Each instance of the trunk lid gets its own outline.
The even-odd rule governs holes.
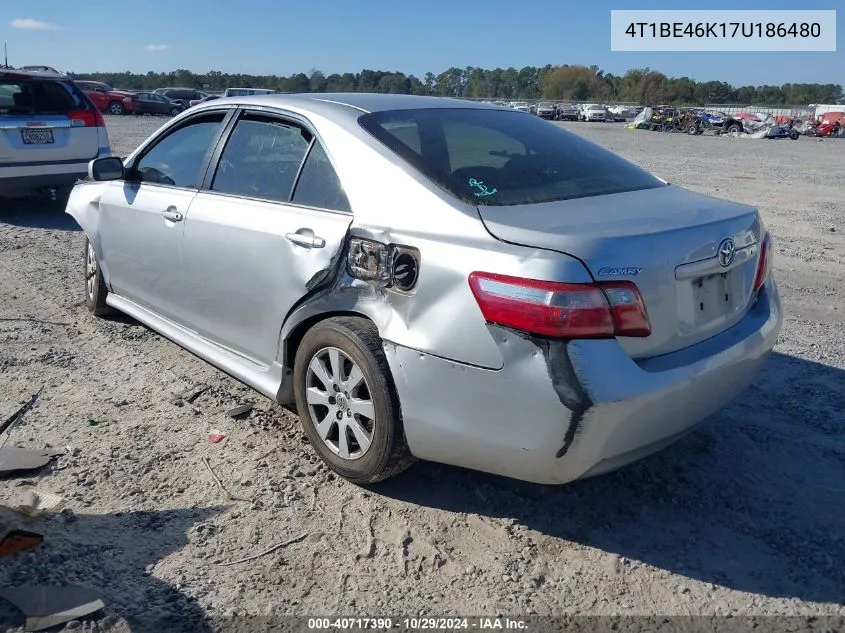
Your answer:
[[[478,206],[479,213],[489,232],[496,238],[512,243],[557,251],[579,258],[597,281],[626,279],[635,282],[641,293],[650,319],[652,334],[644,338],[619,338],[620,342],[633,358],[650,357],[682,349],[713,336],[737,323],[746,314],[751,302],[763,228],[755,208],[720,200],[668,185],[660,188],[529,205],[511,206]],[[728,238],[734,244],[733,256],[729,257]],[[720,262],[720,247],[725,251]]]

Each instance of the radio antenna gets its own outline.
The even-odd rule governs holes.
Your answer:
[[[10,67],[8,65],[8,53],[7,44],[8,43],[4,42],[4,67],[6,68]]]

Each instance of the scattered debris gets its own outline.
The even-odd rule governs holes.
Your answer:
[[[230,500],[237,501],[241,501],[250,502],[251,500],[233,495],[232,493],[228,491],[214,472],[210,464],[206,458],[202,456],[202,460],[205,466],[215,481],[217,485],[227,496]]]
[[[22,406],[4,421],[0,427],[0,434],[10,431],[14,425],[18,423],[22,418],[33,406],[43,390],[43,384],[36,393],[31,396],[29,401]]]
[[[93,426],[91,427],[97,426],[100,424],[99,420],[92,418],[91,418],[87,420],[88,427],[89,426]]]
[[[20,501],[14,509],[31,517],[36,517],[46,513],[55,512],[59,509],[63,501],[61,496],[51,492],[39,490],[30,486],[21,488],[22,497]]]
[[[198,385],[193,389],[186,392],[181,395],[181,399],[185,402],[191,404],[201,395],[210,389],[210,386],[206,385]]]
[[[40,586],[5,588],[0,589],[0,596],[20,610],[26,617],[25,630],[30,632],[44,630],[94,613],[104,608],[104,603],[100,597],[90,589],[76,586],[62,587]]]
[[[247,414],[254,409],[254,404],[244,404],[235,407],[227,411],[227,415],[233,418],[238,418],[243,416]]]
[[[270,548],[258,554],[232,561],[218,563],[219,566],[229,566],[241,563],[252,561],[267,555],[287,546],[301,541],[307,538],[311,534],[307,532],[281,543],[277,544]]]
[[[45,537],[41,534],[20,529],[14,529],[4,535],[0,541],[0,557],[26,550],[35,547],[41,543]]]
[[[218,429],[213,429],[208,437],[210,443],[216,444],[220,442],[227,436]]]
[[[52,458],[63,453],[47,450],[37,450],[2,446],[0,449],[0,474],[10,472],[22,470],[32,470],[40,468],[47,464]]]

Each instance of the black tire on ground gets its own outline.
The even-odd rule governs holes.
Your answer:
[[[727,128],[727,132],[730,133],[738,133],[743,132],[743,130],[741,126],[737,123],[733,123]]]
[[[800,137],[799,136],[798,132],[794,130],[790,130],[789,135],[790,139],[792,140],[796,140]]]
[[[113,101],[109,103],[107,110],[109,114],[116,115],[120,115],[124,114],[124,109],[123,104],[118,101]]]
[[[694,124],[690,124],[687,128],[686,132],[690,135],[697,135],[699,132],[699,128],[698,126]]]
[[[358,317],[335,317],[319,322],[306,333],[297,350],[293,372],[295,398],[300,421],[311,444],[329,468],[343,478],[358,485],[372,484],[396,475],[408,468],[414,461],[406,441],[400,405],[391,374],[376,327],[366,319]],[[338,348],[361,369],[373,404],[375,416],[370,447],[364,454],[356,459],[343,459],[325,444],[317,432],[306,398],[308,368],[313,359],[327,347]]]
[[[108,291],[98,263],[93,253],[93,249],[89,249],[90,243],[87,236],[84,243],[83,256],[83,270],[85,274],[85,301],[88,311],[95,316],[101,317],[115,314],[116,311],[106,303],[106,299]],[[93,283],[89,283],[93,276],[94,280]]]
[[[173,107],[170,111],[170,115],[175,117],[176,116],[180,113],[181,113],[182,109],[179,107]]]

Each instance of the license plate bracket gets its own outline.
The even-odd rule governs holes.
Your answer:
[[[26,145],[38,145],[53,144],[55,142],[52,129],[47,128],[29,128],[21,130],[22,142]]]
[[[700,324],[707,323],[730,312],[733,308],[732,285],[729,279],[730,273],[707,276],[697,279],[692,282],[694,302],[694,311],[696,315],[696,321]]]

